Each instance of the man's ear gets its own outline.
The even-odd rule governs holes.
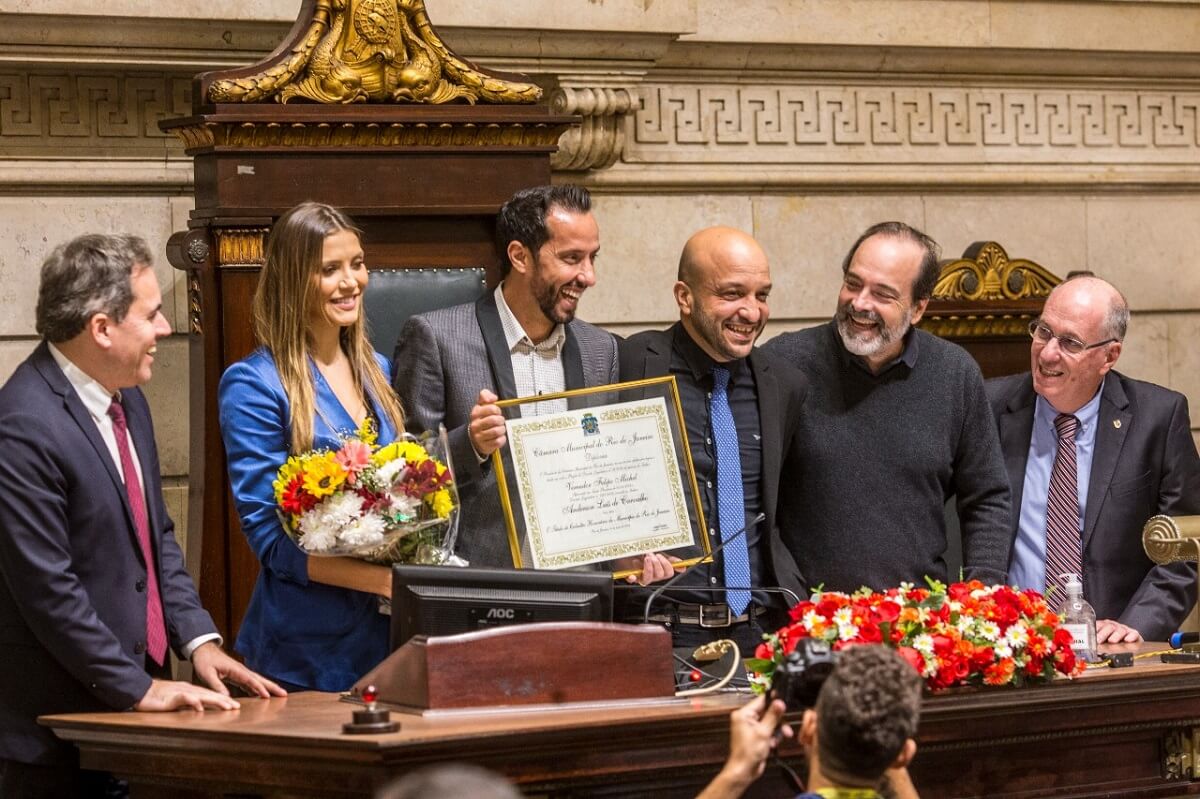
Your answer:
[[[804,711],[800,725],[799,738],[801,744],[807,748],[815,745],[817,729],[817,716],[815,710],[809,708]]]
[[[1104,362],[1100,370],[1100,375],[1103,376],[1109,372],[1114,367],[1118,360],[1122,351],[1122,342],[1118,341],[1105,345]]]
[[[513,270],[518,272],[524,275],[528,275],[532,266],[532,254],[528,248],[519,241],[514,240],[509,242],[506,251],[508,258]]]
[[[914,739],[907,738],[900,752],[890,766],[890,768],[906,768],[912,761],[916,753],[917,745]]]
[[[929,299],[925,298],[914,304],[911,310],[910,315],[911,324],[915,326],[919,323],[928,305]]]
[[[105,313],[96,313],[89,318],[86,324],[85,328],[96,345],[103,349],[107,349],[112,346],[111,333],[111,329],[113,322],[111,318]]]
[[[673,287],[673,291],[676,302],[682,316],[690,316],[692,312],[693,296],[690,288],[684,281],[677,281]]]

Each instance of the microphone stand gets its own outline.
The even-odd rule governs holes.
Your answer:
[[[713,558],[727,546],[738,538],[745,535],[751,529],[762,523],[765,519],[765,513],[759,513],[754,519],[726,539],[717,547],[711,551],[706,559],[680,571],[654,590],[648,598],[644,608],[643,623],[649,623],[650,608],[653,602],[679,580],[697,566],[703,563],[711,563]],[[736,590],[747,590],[742,587]]]

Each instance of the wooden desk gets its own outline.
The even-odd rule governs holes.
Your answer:
[[[108,769],[130,780],[136,795],[213,796],[235,792],[280,796],[365,797],[394,775],[434,762],[473,761],[508,775],[529,794],[559,796],[692,796],[719,768],[727,749],[728,713],[746,698],[728,695],[666,705],[420,718],[397,713],[403,729],[385,736],[346,736],[340,731],[352,708],[332,695],[312,693],[274,700],[245,700],[239,712],[148,714],[127,713],[59,715],[43,720],[80,748],[84,767]],[[1185,752],[1171,762],[1188,766],[1200,734],[1200,666],[1169,666],[1142,660],[1132,669],[1091,671],[1078,680],[1028,689],[965,690],[926,698],[923,707],[914,777],[924,797],[983,796],[998,799],[1025,797],[1169,797],[1200,794],[1200,784],[1185,776],[1168,779],[1169,749]],[[756,787],[755,796],[790,797],[780,782],[769,778]],[[790,761],[798,754],[794,744],[784,752]]]

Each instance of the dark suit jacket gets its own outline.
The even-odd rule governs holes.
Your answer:
[[[39,714],[129,709],[151,686],[144,659],[147,566],[142,560],[123,482],[92,418],[43,342],[0,390],[0,620],[0,758],[41,763],[64,762],[73,751],[34,721]],[[135,388],[122,391],[128,425],[143,471],[152,539],[169,640],[176,651],[196,637],[216,631],[211,619],[200,605],[163,503],[158,459],[149,411],[141,391]]]
[[[1140,534],[1147,519],[1156,514],[1200,514],[1200,460],[1192,437],[1186,397],[1176,392],[1111,371],[1104,379],[1083,528],[1083,574],[1086,596],[1100,618],[1114,619],[1138,630],[1147,640],[1166,640],[1185,618],[1196,600],[1195,564],[1177,563],[1158,567],[1144,555]],[[1030,373],[989,380],[985,386],[997,423],[1013,496],[1012,535],[1015,541],[1036,400]]]
[[[477,301],[414,316],[404,324],[393,358],[393,384],[401,400],[410,432],[418,433],[446,425],[462,509],[456,552],[475,566],[512,567],[511,549],[490,460],[480,465],[469,439],[467,424],[480,390],[488,387],[502,399],[516,398],[516,386],[510,354],[492,291]],[[565,386],[570,389],[610,384],[617,381],[617,350],[613,335],[578,319],[566,325],[566,339],[562,352]]]
[[[782,464],[794,443],[795,434],[808,384],[800,372],[756,348],[748,358],[756,384],[761,431],[762,457],[762,512],[766,514],[763,540],[770,542],[763,558],[775,585],[789,589],[804,599],[806,590],[795,560],[783,543],[776,519],[776,513]],[[622,382],[670,374],[673,329],[662,331],[644,331],[619,343]]]

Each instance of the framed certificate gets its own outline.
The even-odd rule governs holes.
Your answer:
[[[674,376],[649,379],[498,402],[507,414],[507,445],[492,455],[515,567],[550,569],[577,567],[655,551],[665,552],[686,547],[701,547],[705,558],[710,552],[705,523]],[[683,562],[691,565],[703,557]]]

